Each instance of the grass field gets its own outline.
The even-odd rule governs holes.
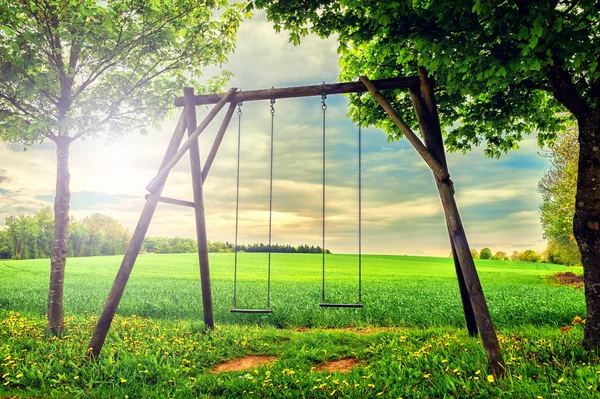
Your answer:
[[[272,315],[264,316],[231,314],[233,279],[233,254],[210,254],[211,270],[216,323],[268,324],[278,327],[408,326],[413,327],[446,326],[461,327],[464,321],[453,262],[450,258],[395,256],[363,256],[363,309],[320,309],[321,287],[321,256],[309,254],[272,254]],[[566,287],[551,286],[544,283],[542,276],[565,270],[562,266],[550,264],[478,260],[478,270],[494,321],[500,328],[525,324],[558,326],[568,324],[576,314],[584,314],[583,292]],[[198,264],[196,254],[176,254],[172,255],[140,255],[133,271],[119,309],[120,315],[137,315],[158,319],[202,320]],[[69,258],[65,280],[65,311],[70,314],[100,313],[120,263],[121,257]],[[0,261],[0,308],[38,316],[45,315],[49,267],[49,260]],[[260,308],[266,305],[267,254],[239,254],[238,285],[238,306]],[[326,261],[326,292],[328,302],[355,302],[357,298],[357,257],[349,255],[328,255]]]
[[[231,313],[233,255],[229,254],[210,254],[217,330],[207,334],[203,332],[196,255],[140,255],[99,362],[85,363],[81,359],[122,257],[80,258],[68,260],[65,284],[66,335],[63,340],[45,337],[45,314],[49,260],[21,261],[0,261],[0,397],[112,398],[273,397],[340,397],[429,398],[448,397],[565,398],[598,397],[600,369],[598,355],[581,349],[582,326],[572,320],[585,314],[583,291],[546,284],[543,277],[566,269],[558,265],[494,261],[476,261],[507,364],[506,378],[498,380],[487,374],[487,362],[479,340],[466,335],[452,259],[402,256],[365,256],[363,260],[363,309],[320,309],[320,255],[274,254],[272,269],[272,315],[240,315]],[[239,305],[262,307],[266,299],[266,254],[241,254],[239,268]],[[356,301],[356,256],[331,255],[327,257],[327,301]],[[278,358],[274,363],[242,371],[216,374],[209,372],[215,365],[247,355],[270,355]],[[348,373],[321,371],[316,367],[325,361],[354,358],[360,363]]]

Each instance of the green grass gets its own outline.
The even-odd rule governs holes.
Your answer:
[[[448,258],[397,256],[363,256],[363,309],[319,309],[321,285],[321,256],[306,254],[272,254],[272,301],[273,315],[244,315],[228,313],[232,303],[233,273],[233,254],[210,254],[215,321],[220,324],[239,323],[294,327],[403,326],[417,327],[446,326],[461,327],[464,321],[453,262]],[[544,282],[542,276],[569,269],[550,264],[479,260],[477,264],[482,283],[494,321],[499,328],[527,324],[539,326],[548,325],[558,326],[568,324],[575,314],[585,314],[583,292],[566,287],[551,286]],[[139,315],[156,319],[202,320],[202,314],[197,256],[193,254],[140,255],[133,271],[119,309],[120,315]],[[68,260],[65,281],[65,311],[70,314],[99,313],[107,296],[122,257],[73,258]],[[49,260],[0,261],[0,308],[41,316],[45,315],[49,266]],[[238,306],[258,308],[266,306],[267,254],[240,254],[238,278]],[[350,255],[327,255],[326,289],[328,302],[355,302],[357,298],[357,257]]]
[[[498,333],[507,366],[505,379],[489,381],[485,355],[479,339],[471,339],[466,333],[453,262],[445,258],[394,256],[365,256],[363,260],[363,309],[320,309],[320,255],[274,254],[272,269],[272,315],[240,315],[231,313],[233,256],[229,254],[210,254],[217,330],[209,333],[203,331],[197,259],[196,255],[140,255],[98,363],[84,362],[82,357],[122,257],[68,259],[65,287],[66,333],[62,340],[44,336],[49,260],[0,261],[0,396],[75,398],[211,398],[215,397],[310,398],[439,398],[443,397],[564,398],[599,397],[599,354],[582,350],[582,324],[569,328],[575,316],[585,314],[583,291],[544,283],[544,276],[569,269],[557,265],[494,261],[477,261],[480,277]],[[239,306],[262,307],[266,300],[266,254],[240,254]],[[356,256],[332,255],[327,257],[327,301],[354,302],[357,296]],[[250,354],[277,356],[275,363],[245,371],[215,374],[209,371],[218,363]],[[358,359],[361,363],[348,374],[321,372],[314,370],[321,362],[351,357]],[[320,327],[304,331],[297,327]]]

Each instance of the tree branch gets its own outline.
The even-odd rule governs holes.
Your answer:
[[[566,71],[561,67],[556,65],[550,67],[548,74],[548,77],[552,85],[554,97],[561,103],[579,120],[584,117],[585,114],[591,111],[584,100],[580,97],[572,80],[570,73]]]

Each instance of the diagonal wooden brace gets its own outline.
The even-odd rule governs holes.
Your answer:
[[[388,114],[394,122],[402,131],[407,139],[413,146],[431,169],[438,180],[443,181],[448,180],[450,176],[447,170],[433,155],[421,141],[418,137],[402,119],[398,114],[382,95],[372,82],[365,76],[358,77],[375,99]]]
[[[151,194],[156,190],[169,172],[179,161],[191,146],[197,139],[227,102],[229,102],[237,90],[237,88],[231,88],[221,99],[198,126],[168,163],[162,168],[146,187],[146,188]]]

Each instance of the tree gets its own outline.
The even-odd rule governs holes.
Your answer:
[[[26,259],[34,259],[38,257],[38,248],[37,244],[39,233],[39,229],[36,218],[33,216],[18,215],[20,216],[8,216],[6,219],[7,234],[10,242],[11,248],[12,258],[17,260]]]
[[[37,245],[39,252],[39,257],[44,258],[48,258],[50,257],[53,244],[53,233],[54,218],[53,213],[50,207],[45,207],[34,214],[38,227],[39,233],[37,241]]]
[[[557,141],[548,154],[551,166],[538,184],[539,191],[542,195],[542,203],[540,207],[540,218],[544,235],[548,242],[548,258],[550,262],[568,265],[581,264],[581,255],[573,233],[573,219],[575,212],[575,202],[577,182],[578,158],[579,149],[577,139],[577,131],[572,128],[559,136]]]
[[[492,257],[492,253],[490,249],[486,247],[487,248],[483,248],[480,253],[480,259],[489,259]]]
[[[11,242],[7,230],[0,230],[0,259],[7,259],[12,257],[12,253]]]
[[[72,142],[82,137],[119,136],[133,130],[144,130],[146,126],[155,126],[171,112],[173,99],[185,85],[193,85],[205,66],[223,63],[234,48],[236,32],[241,19],[239,5],[225,9],[217,20],[212,17],[214,7],[227,5],[226,0],[142,1],[136,0],[66,0],[62,1],[0,0],[0,68],[2,72],[0,83],[0,140],[26,146],[46,140],[52,140],[56,146],[57,163],[54,238],[51,254],[51,274],[48,301],[48,329],[53,335],[63,332],[63,277],[68,250],[67,241],[70,196],[69,151]],[[198,92],[213,91],[224,82],[220,77],[203,88],[197,88]]]
[[[480,258],[480,254],[479,253],[475,248],[471,248],[471,255],[473,258],[474,259],[478,259]]]
[[[518,259],[519,261],[528,262],[539,262],[540,260],[540,256],[536,251],[529,249],[519,254]]]
[[[425,67],[437,82],[439,111],[442,125],[447,130],[446,145],[451,150],[465,151],[484,143],[487,156],[494,157],[517,147],[524,136],[536,131],[539,145],[549,144],[564,127],[567,119],[573,119],[578,126],[579,140],[578,180],[576,199],[577,206],[573,221],[574,235],[581,251],[584,271],[587,318],[584,341],[588,347],[600,347],[600,256],[600,190],[596,190],[600,173],[600,5],[592,1],[550,0],[519,0],[498,2],[491,0],[454,1],[450,0],[406,1],[348,0],[318,0],[290,2],[275,0],[252,0],[249,7],[265,8],[276,29],[290,29],[290,40],[295,43],[311,31],[321,36],[337,35],[341,57],[342,79],[348,80],[364,74],[373,79],[415,75],[419,66]],[[392,140],[403,136],[372,100],[363,98],[363,123],[383,128]],[[384,94],[396,109],[407,109],[410,105],[408,96],[399,90]],[[408,124],[416,125],[412,112],[404,115]],[[359,97],[353,95],[350,100],[356,105]],[[357,110],[355,105],[350,113],[356,118]]]

